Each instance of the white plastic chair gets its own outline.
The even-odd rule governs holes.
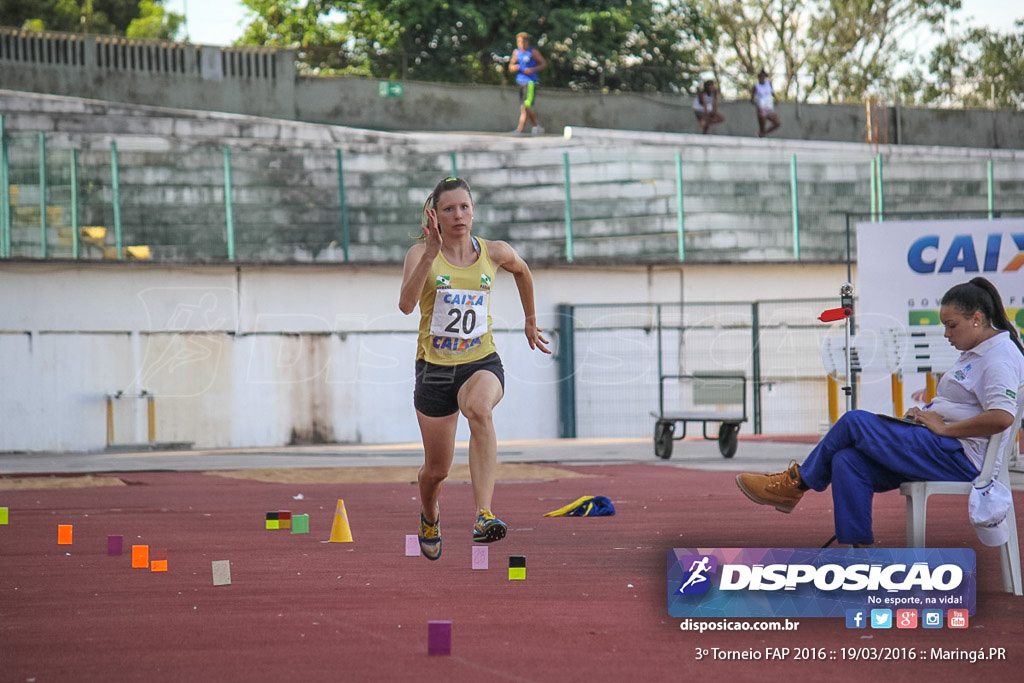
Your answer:
[[[930,495],[969,495],[974,483],[957,481],[921,481],[904,483],[900,487],[900,493],[906,497],[907,511],[907,535],[908,547],[924,548],[927,516],[927,500]],[[1024,413],[1024,383],[1017,390],[1017,411],[1007,439],[990,438],[982,469],[977,482],[984,486],[992,479],[997,463],[1001,464],[996,478],[1010,489],[1009,463]],[[1000,546],[1001,564],[1005,590],[1019,596],[1024,595],[1022,588],[1021,560],[1015,513],[1011,498],[1011,505],[1007,515],[1009,530],[1008,542]]]

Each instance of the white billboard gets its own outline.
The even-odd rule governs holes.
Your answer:
[[[856,293],[859,303],[855,311],[858,338],[868,341],[876,334],[880,340],[894,330],[905,338],[932,339],[943,334],[938,312],[942,296],[952,286],[982,275],[999,289],[1011,321],[1024,330],[1024,219],[982,219],[863,222],[856,225],[858,282]],[[892,410],[892,397],[888,374],[877,363],[862,376],[859,407],[884,412]],[[910,407],[910,393],[924,386],[924,374],[914,373],[911,358],[906,365],[911,371],[905,372],[905,407]],[[928,365],[925,358],[919,365]]]

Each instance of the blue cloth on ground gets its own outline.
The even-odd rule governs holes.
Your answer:
[[[610,516],[615,514],[615,509],[610,499],[604,496],[584,496],[563,507],[545,514],[544,516],[571,516],[576,517],[599,516]]]

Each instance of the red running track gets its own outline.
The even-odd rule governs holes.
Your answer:
[[[0,681],[405,681],[667,681],[858,680],[877,675],[888,681],[944,681],[979,675],[995,680],[1013,680],[1020,672],[1024,599],[1003,594],[996,550],[979,546],[967,521],[963,497],[936,497],[931,500],[931,546],[976,548],[978,552],[978,610],[966,631],[854,631],[840,619],[802,619],[797,632],[683,632],[666,611],[666,554],[671,547],[817,547],[831,535],[831,496],[810,493],[791,516],[751,504],[736,490],[730,473],[640,464],[562,468],[593,475],[588,478],[498,483],[495,509],[511,528],[507,539],[490,547],[490,570],[471,570],[472,497],[468,484],[449,484],[442,495],[443,558],[436,563],[404,555],[405,535],[416,532],[417,488],[409,484],[268,484],[196,473],[138,473],[111,475],[131,484],[125,487],[0,491],[0,506],[10,507],[10,524],[0,527]],[[864,647],[970,650],[1005,647],[1005,661],[861,661],[823,660],[746,661],[697,659],[698,649],[759,653],[771,649]],[[904,499],[891,492],[876,497],[876,532],[881,545],[904,545]],[[546,518],[542,515],[582,495],[607,495],[619,514],[601,518]],[[311,514],[310,535],[264,529],[265,511],[279,509]],[[130,568],[130,544],[168,549],[167,573]],[[427,655],[427,621],[453,621],[452,656]],[[326,544],[338,498],[344,499],[355,542]],[[231,586],[212,586],[211,561],[231,560]],[[527,580],[507,580],[507,555],[527,557]],[[107,557],[107,535],[124,535],[126,555]],[[74,524],[74,545],[57,546],[57,524]]]

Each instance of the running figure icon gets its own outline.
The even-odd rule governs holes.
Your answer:
[[[704,556],[698,561],[694,561],[688,570],[690,574],[687,580],[679,587],[679,592],[683,593],[689,586],[707,581],[709,579],[704,574],[711,569],[708,565],[710,557]]]

